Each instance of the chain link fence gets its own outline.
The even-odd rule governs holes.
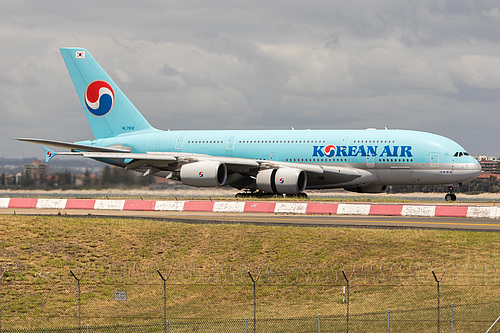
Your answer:
[[[228,267],[224,265],[189,269],[177,265],[154,265],[142,270],[118,269],[103,269],[89,265],[85,267],[33,267],[21,266],[4,268],[0,282],[0,332],[228,332],[485,332],[491,327],[490,332],[500,332],[500,324],[490,327],[500,315],[500,286],[496,279],[496,268],[477,268],[466,277],[458,278],[448,266],[426,272],[428,276],[412,274],[399,275],[393,266],[392,275],[383,270],[359,270],[360,265],[291,267],[287,270],[271,265]]]

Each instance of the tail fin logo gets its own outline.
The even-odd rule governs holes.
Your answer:
[[[110,112],[113,107],[115,99],[114,91],[112,87],[107,82],[98,80],[91,83],[87,86],[85,93],[85,100],[86,106],[88,110],[91,114],[95,116],[100,117],[104,116]]]

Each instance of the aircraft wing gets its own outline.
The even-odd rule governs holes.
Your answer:
[[[77,154],[84,157],[105,161],[111,161],[116,165],[120,165],[126,169],[141,172],[145,175],[154,174],[161,172],[170,172],[179,170],[182,165],[196,162],[211,161],[221,162],[225,164],[229,173],[236,174],[249,178],[254,178],[260,170],[266,169],[289,168],[293,168],[303,170],[307,173],[310,183],[319,183],[338,184],[348,182],[362,176],[360,172],[352,168],[337,166],[322,166],[310,164],[303,164],[264,160],[257,160],[242,158],[237,158],[189,153],[162,152],[134,153],[92,152],[73,152],[68,154],[74,155]]]
[[[78,154],[85,157],[104,161],[111,160],[117,165],[123,166],[127,170],[132,170],[143,173],[143,175],[156,174],[163,175],[167,172],[178,171],[183,165],[196,162],[213,161],[224,163],[226,165],[228,173],[233,174],[234,183],[230,180],[227,184],[238,188],[244,187],[253,182],[258,172],[265,169],[291,168],[303,170],[308,174],[308,184],[312,185],[316,184],[325,185],[339,184],[349,182],[362,176],[361,172],[353,168],[338,166],[322,166],[311,164],[290,163],[286,162],[217,156],[191,153],[171,152],[150,152],[142,154],[130,153],[90,152],[79,152]]]

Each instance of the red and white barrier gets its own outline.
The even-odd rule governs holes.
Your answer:
[[[38,199],[36,206],[37,209],[65,209],[67,201],[67,199],[45,199],[41,198],[43,199]]]
[[[412,216],[429,217],[433,217],[435,216],[436,206],[418,205],[403,205],[401,213],[401,216]]]
[[[466,217],[479,218],[499,218],[500,208],[498,207],[469,207],[467,213]]]
[[[96,210],[123,210],[125,204],[125,200],[96,200],[94,208]]]
[[[154,209],[156,211],[183,211],[184,209],[184,201],[156,201]]]
[[[393,216],[400,216],[402,211],[403,205],[394,205],[382,204],[378,204],[376,205],[371,205],[369,215]]]
[[[154,211],[155,207],[156,201],[148,200],[141,201],[137,200],[125,200],[125,204],[124,205],[123,210],[136,211]]]
[[[65,209],[94,209],[96,200],[94,199],[68,199],[66,205]]]
[[[38,199],[24,198],[11,198],[9,202],[8,208],[36,208],[37,203]]]
[[[369,215],[370,210],[371,206],[370,204],[340,204],[338,205],[337,214],[340,215]]]
[[[276,203],[270,202],[246,202],[245,205],[244,212],[253,213],[274,213],[276,205]]]
[[[6,209],[4,208],[9,208],[9,204],[11,199],[9,198],[0,198],[0,208]]]
[[[226,202],[222,201],[220,202],[215,202],[213,208],[213,212],[219,212],[238,213],[243,213],[245,208],[245,202],[230,201]]]
[[[249,213],[303,214],[348,215],[401,216],[430,217],[456,217],[479,218],[500,218],[500,207],[492,206],[419,205],[389,204],[362,204],[299,202],[265,202],[261,201],[255,202],[231,201],[179,201],[123,200],[66,199],[0,198],[0,209],[21,209],[25,208],[48,209],[71,209],[104,210],[149,211],[179,211],[202,212]]]
[[[305,214],[307,209],[307,203],[282,202],[277,202],[275,208],[274,213],[282,213]]]

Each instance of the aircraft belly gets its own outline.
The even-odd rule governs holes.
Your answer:
[[[379,170],[378,173],[379,179],[379,183],[389,185],[412,184],[417,182],[415,172],[416,171],[409,168],[390,168],[392,169]]]
[[[352,169],[356,171],[357,175],[348,176],[335,174],[327,172],[321,175],[308,175],[308,179],[307,188],[312,189],[318,189],[339,188],[351,186],[357,186],[362,185],[362,186],[370,184],[377,183],[377,179],[376,170]]]

